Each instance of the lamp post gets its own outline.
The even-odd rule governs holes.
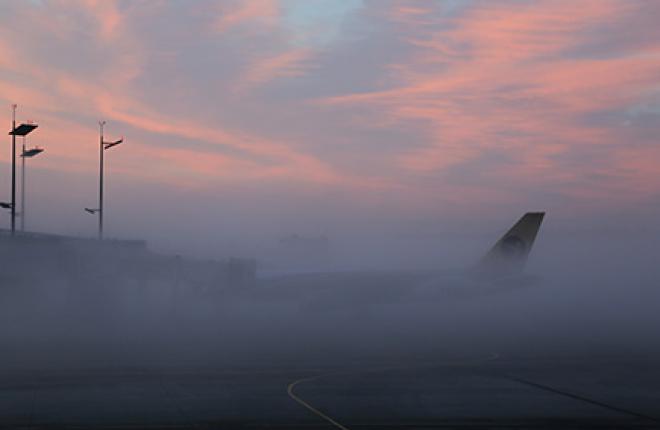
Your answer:
[[[103,240],[103,193],[104,163],[104,154],[103,135],[103,131],[106,121],[100,121],[99,124],[100,143],[99,148],[99,188],[98,225],[98,238]]]
[[[26,217],[25,204],[25,187],[26,165],[26,158],[31,158],[43,152],[45,150],[36,146],[33,148],[26,148],[25,139],[24,135],[23,140],[21,158],[22,158],[21,177],[21,196],[20,227],[21,231],[25,231],[25,221]]]
[[[105,142],[104,139],[104,127],[106,123],[105,121],[99,121],[99,196],[99,203],[98,208],[93,209],[85,208],[85,211],[91,214],[98,214],[98,236],[99,240],[103,239],[103,213],[104,205],[103,207],[104,173],[104,151],[122,143],[123,141],[123,137],[117,141]]]
[[[13,103],[12,108],[12,131],[9,133],[12,137],[12,178],[11,182],[12,184],[10,210],[11,208],[11,234],[15,235],[16,202],[16,136],[25,136],[38,127],[36,124],[28,123],[22,123],[17,128],[15,116],[17,105]]]

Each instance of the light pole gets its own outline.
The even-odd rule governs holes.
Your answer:
[[[21,231],[25,231],[25,221],[26,217],[25,206],[25,187],[26,165],[26,158],[31,158],[39,154],[45,150],[38,147],[27,149],[25,143],[25,137],[24,135],[23,140],[21,158],[22,158],[21,179],[21,212],[20,210]]]
[[[11,201],[10,205],[11,213],[11,234],[15,235],[16,202],[16,136],[25,136],[38,127],[36,124],[28,123],[23,123],[16,127],[16,112],[17,104],[12,104],[12,131],[9,133],[12,137],[12,178]]]
[[[106,122],[104,121],[99,121],[100,143],[99,148],[100,152],[99,161],[99,188],[98,225],[98,238],[101,239],[103,238],[103,193],[104,163],[104,156],[103,133],[103,129]]]
[[[103,184],[104,176],[104,151],[109,149],[114,146],[121,144],[123,141],[123,137],[117,141],[107,142],[103,141],[104,135],[104,127],[106,123],[105,121],[99,121],[99,195],[99,207],[94,209],[86,208],[84,210],[91,214],[98,214],[98,236],[99,240],[103,239],[103,192],[104,188]]]

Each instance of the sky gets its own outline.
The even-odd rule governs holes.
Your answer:
[[[18,104],[18,119],[40,124],[27,143],[44,147],[45,153],[29,161],[26,219],[34,230],[93,236],[96,220],[81,209],[96,205],[98,157],[98,120],[105,120],[107,139],[125,138],[125,143],[107,152],[107,229],[116,237],[147,237],[169,247],[207,244],[251,234],[318,234],[357,231],[424,233],[484,222],[489,229],[530,210],[546,210],[558,229],[594,225],[657,228],[660,200],[660,2],[652,0],[426,1],[367,0],[123,1],[8,0],[0,3],[0,101],[9,127],[12,103]],[[9,197],[9,145],[0,154],[0,185]],[[0,214],[0,224],[8,224],[8,214]]]

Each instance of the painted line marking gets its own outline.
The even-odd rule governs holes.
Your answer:
[[[295,394],[294,390],[296,386],[306,382],[309,382],[330,376],[353,374],[380,372],[394,370],[426,368],[430,367],[464,366],[480,362],[498,360],[499,354],[495,353],[486,358],[478,359],[456,361],[440,363],[431,363],[416,365],[393,366],[360,370],[341,371],[324,373],[309,377],[299,379],[288,384],[287,389],[287,394],[295,401],[313,413],[334,426],[342,430],[351,430],[313,406]]]
[[[294,392],[294,388],[298,385],[302,383],[307,382],[318,379],[325,376],[329,376],[332,375],[327,373],[311,377],[300,379],[289,384],[287,388],[287,392],[290,397],[304,407],[309,410],[316,415],[320,417],[334,426],[342,430],[349,430],[348,428],[338,422],[314,407],[301,398],[297,396]]]
[[[511,376],[506,376],[507,379],[526,385],[542,390],[591,404],[613,411],[656,422],[660,422],[660,419],[640,413],[615,406],[585,397],[565,391],[524,379]]]

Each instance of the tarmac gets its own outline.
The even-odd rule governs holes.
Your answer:
[[[365,364],[355,363],[338,366],[255,367],[248,365],[232,368],[203,365],[78,366],[74,369],[13,369],[0,375],[0,428],[61,429],[205,428],[406,429],[454,428],[465,429],[586,429],[597,428],[620,429],[660,429],[660,366],[657,360],[621,358],[516,358],[491,354],[486,356],[456,357],[426,362]]]
[[[180,311],[139,308],[133,313],[90,307],[83,313],[29,303],[20,306],[5,300],[0,317],[0,429],[259,429],[660,429],[660,353],[657,342],[657,304],[660,297],[654,282],[620,292],[607,284],[569,280],[509,294],[498,294],[457,302],[421,303],[341,310],[301,309],[293,305],[222,303],[182,304]]]

